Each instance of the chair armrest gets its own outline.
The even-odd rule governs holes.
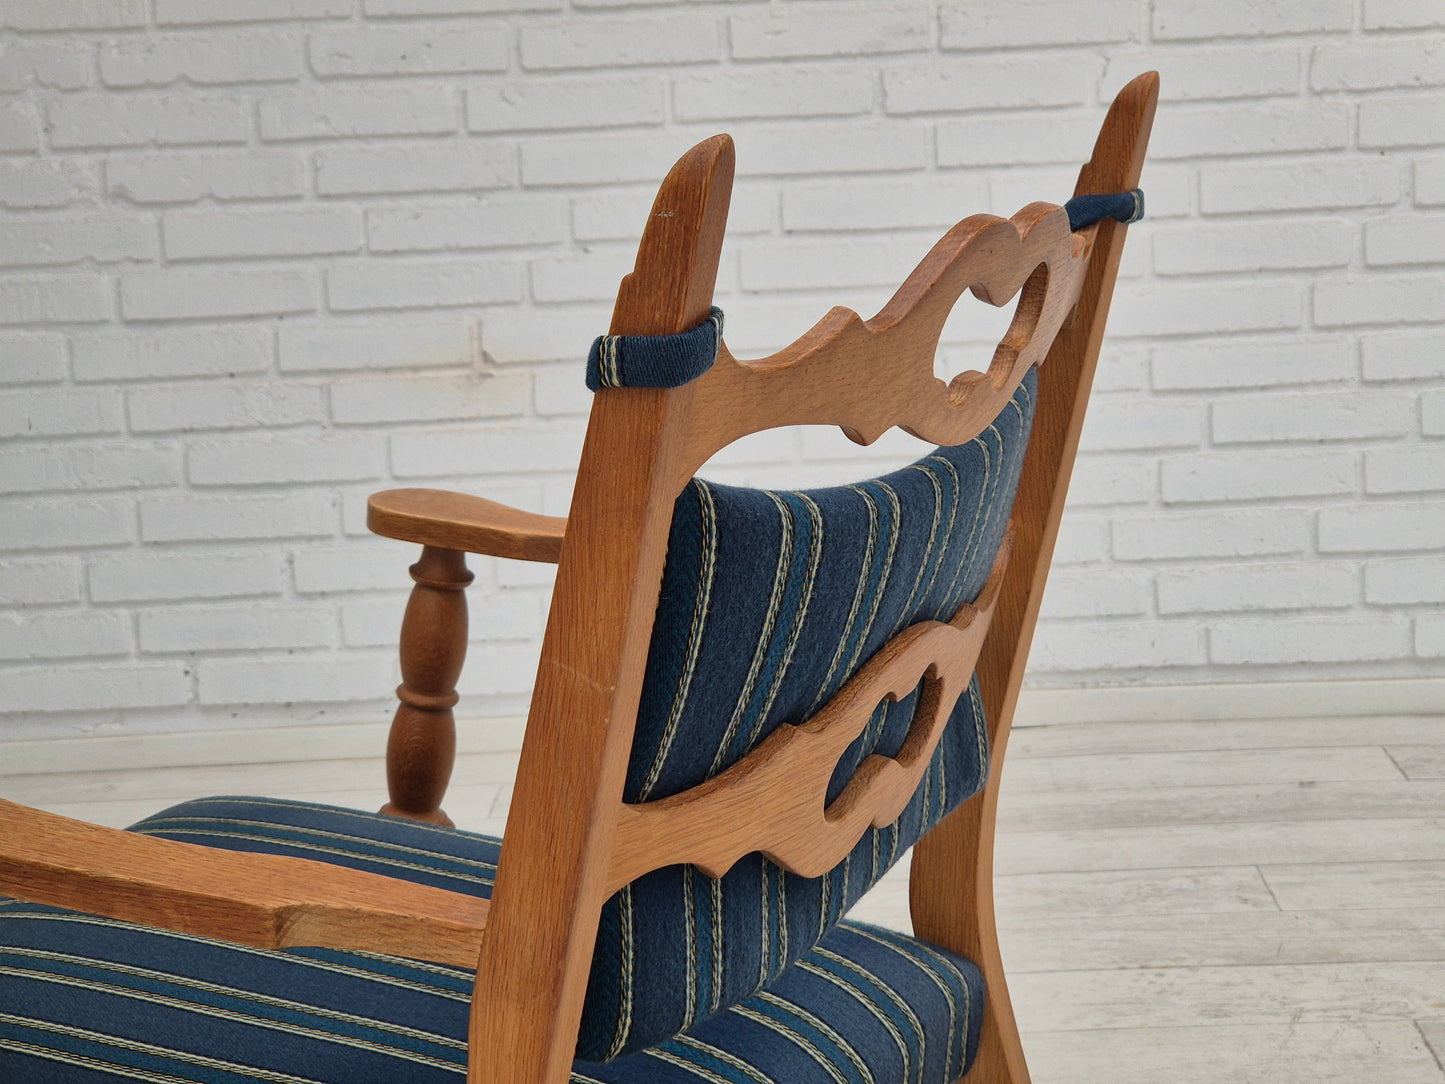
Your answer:
[[[465,967],[475,967],[489,907],[488,900],[367,872],[289,856],[226,851],[89,824],[0,799],[0,895],[102,915],[124,921],[270,949],[310,946],[388,953]]]
[[[368,502],[368,528],[375,533],[395,539],[464,552],[555,564],[559,559],[567,519],[527,512],[474,496],[454,492],[426,489],[399,489],[375,493]]]

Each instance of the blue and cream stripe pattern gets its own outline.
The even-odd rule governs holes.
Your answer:
[[[1032,421],[1036,380],[1032,372],[992,424],[968,444],[938,450],[906,469],[857,485],[800,492],[756,491],[693,480],[677,499],[624,797],[633,802],[663,798],[699,784],[736,762],[782,722],[803,722],[891,637],[918,620],[947,618],[982,590],[1007,524]],[[659,870],[635,881],[604,907],[579,1046],[580,1057],[601,1061],[650,1047],[769,987],[784,969],[804,955],[925,830],[983,785],[987,771],[986,725],[975,683],[958,704],[915,797],[895,824],[866,833],[845,861],[822,878],[802,878],[753,853],[716,881],[685,865]],[[833,773],[828,800],[836,797],[868,754],[896,754],[909,728],[916,696],[883,704]]]
[[[470,971],[382,955],[315,949],[272,952],[32,904],[0,900],[0,1080],[8,1084],[97,1084],[124,1080],[168,1084],[460,1084],[465,1079]],[[976,1042],[983,1001],[981,978],[972,964],[893,932],[843,922],[764,993],[707,1020],[692,1032],[603,1065],[576,1063],[573,1084],[885,1084],[942,1084],[957,1078]],[[488,897],[500,841],[473,834],[313,804],[221,797],[185,803],[134,826],[136,831],[229,849],[311,856]]]
[[[467,1020],[473,976],[458,969],[386,956],[319,949],[269,952],[17,901],[0,901],[0,1080],[19,1082],[149,1081],[215,1084],[368,1081],[454,1082],[465,1065]],[[253,798],[217,798],[184,803],[133,826],[134,831],[213,847],[311,858],[489,898],[499,850],[498,840],[403,820],[317,805]]]
[[[85,1084],[126,1080],[168,1084],[395,1084],[458,1084],[465,1079],[467,1010],[472,977],[465,971],[387,957],[306,950],[272,953],[136,927],[35,905],[0,901],[0,994],[0,1069],[7,1084]],[[886,1084],[943,1084],[957,1079],[977,1041],[983,1002],[981,978],[973,965],[900,934],[845,922],[767,991],[656,1047],[603,1064],[575,1063],[573,1084]]]
[[[800,878],[753,854],[717,880],[686,866],[656,871],[626,887],[603,909],[573,1084],[950,1084],[967,1069],[977,1045],[985,995],[974,964],[905,936],[841,920],[847,909],[923,831],[981,786],[987,771],[986,729],[975,685],[961,699],[915,798],[895,824],[867,832],[844,862],[823,878]],[[948,616],[982,588],[1003,534],[1033,414],[1033,375],[980,437],[874,482],[803,493],[745,491],[696,481],[678,498],[626,788],[628,801],[665,797],[702,781],[737,760],[783,721],[803,721],[891,636],[917,620]],[[427,1084],[464,1081],[471,972],[377,954],[312,949],[271,952],[15,901],[0,900],[0,1081],[33,1084],[139,1081],[155,1084]],[[137,824],[134,831],[219,848],[301,856],[489,898],[501,841],[456,830],[313,804],[254,798],[218,798],[184,803]],[[834,773],[831,798],[870,752],[896,753],[909,726],[914,697],[882,706]]]
[[[964,1073],[976,1049],[983,1011],[983,981],[975,965],[901,934],[845,921],[831,929],[815,948],[786,970],[765,990],[699,1024],[689,1032],[601,1065],[576,1062],[573,1084],[951,1084]]]

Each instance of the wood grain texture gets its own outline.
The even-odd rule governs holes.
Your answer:
[[[569,1076],[601,907],[606,899],[611,850],[662,571],[683,441],[692,410],[693,387],[674,389],[607,389],[596,394],[573,497],[497,881],[472,1009],[470,1083],[475,1084],[565,1084]],[[621,281],[610,334],[669,334],[695,327],[709,312],[731,192],[735,153],[730,138],[719,135],[693,148],[673,167],[654,200],[633,272]]]
[[[396,690],[400,703],[393,718],[387,749],[388,802],[379,812],[449,827],[453,824],[440,807],[455,757],[455,726],[453,708],[459,699],[455,687],[465,660],[468,624],[464,590],[473,580],[461,551],[428,545],[409,572],[415,583],[403,619],[400,640],[402,682]]]
[[[766,358],[740,362],[724,345],[713,369],[696,381],[696,411],[678,488],[716,451],[746,434],[785,425],[835,424],[859,444],[869,444],[894,425],[934,444],[956,445],[970,440],[995,418],[1031,366],[1041,363],[1061,324],[1075,304],[1089,260],[1094,230],[1071,234],[1063,208],[1035,202],[1007,220],[983,213],[966,218],[944,235],[875,318],[864,321],[852,310],[837,306],[797,342]],[[1011,326],[997,347],[987,373],[964,371],[947,384],[934,375],[934,361],[942,329],[957,299],[967,290],[999,307],[1021,293]]]
[[[423,544],[422,560],[410,568],[415,584],[402,626],[400,647],[403,681],[396,692],[401,701],[394,718],[387,747],[388,800],[381,813],[449,826],[453,823],[441,807],[451,773],[455,748],[455,685],[464,663],[467,639],[467,613],[463,589],[472,582],[462,554],[469,553],[553,563],[558,560],[566,527],[565,518],[530,513],[478,497],[428,488],[380,491],[368,500],[368,528],[380,535]]]
[[[926,621],[914,624],[890,640],[810,719],[798,725],[781,724],[759,745],[725,771],[690,790],[652,802],[621,806],[609,888],[614,891],[650,870],[689,862],[711,877],[720,877],[741,857],[757,850],[793,873],[811,877],[822,876],[845,858],[870,826],[881,829],[896,820],[915,793],[959,696],[967,689],[987,630],[1009,555],[1011,538],[1006,538],[977,604],[964,604],[950,622]],[[831,805],[826,800],[827,787],[846,748],[863,732],[882,700],[896,701],[918,689],[922,685],[909,733],[896,756],[869,755]]]
[[[528,512],[472,495],[432,489],[398,489],[379,492],[369,497],[367,525],[372,532],[390,538],[469,553],[556,564],[560,553],[567,519]]]
[[[1053,552],[1119,264],[1126,227],[1107,218],[1095,226],[1094,250],[1074,315],[1054,341],[1039,372],[1039,400],[1015,506],[1017,529],[1013,576],[1006,577],[993,625],[981,655],[978,674],[990,731],[993,767],[982,795],[955,811],[917,845],[911,873],[911,910],[917,935],[976,961],[982,969],[989,994],[980,1046],[969,1084],[1028,1084],[1030,1079],[1014,1016],[998,941],[993,896],[994,839],[1001,770],[1011,724]],[[1110,107],[1089,162],[1082,169],[1074,194],[1126,191],[1137,188],[1158,98],[1158,73],[1147,73],[1127,84]]]
[[[486,900],[325,863],[292,857],[225,851],[91,825],[0,799],[0,894],[271,950],[307,946],[387,953],[470,968],[475,962],[489,906]]]

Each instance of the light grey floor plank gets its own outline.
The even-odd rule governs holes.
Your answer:
[[[1103,723],[1070,723],[1013,729],[1009,743],[1009,755],[1018,754],[1028,758],[1059,755],[1262,748],[1389,745],[1445,745],[1445,730],[1437,716],[1379,716],[1364,718],[1347,717],[1314,719],[1201,721],[1163,721]]]
[[[1445,898],[1438,895],[1424,906],[1368,910],[1325,910],[1281,912],[1254,867],[1221,867],[1198,870],[1130,871],[997,877],[995,896],[1002,945],[1010,972],[1150,967],[1445,961]],[[882,879],[849,913],[855,918],[909,932],[907,860]]]
[[[1445,781],[1382,780],[1205,786],[1114,790],[1070,789],[1028,790],[1011,779],[1012,763],[1006,769],[998,822],[1003,831],[1031,831],[1061,829],[1090,829],[1216,823],[1433,818],[1445,811]]]
[[[1424,1040],[1431,1049],[1437,1062],[1445,1069],[1445,1015],[1437,1019],[1416,1020],[1416,1024]]]
[[[1267,911],[1072,917],[1033,919],[1014,913],[1002,891],[997,896],[1001,945],[1010,974],[1030,972],[1169,967],[1174,968],[1364,963],[1386,974],[1396,963],[1445,963],[1445,907],[1418,910],[1287,912]]]
[[[1124,916],[1170,914],[1185,916],[1210,915],[1241,911],[1278,911],[1277,904],[1256,867],[1244,866],[1161,870],[1116,870],[1074,873],[1028,874],[996,878],[995,895],[999,908],[1006,908],[1010,922],[1023,922],[1031,918],[1063,915],[1075,919],[1087,916]]]
[[[1257,1026],[1219,1026],[1024,1033],[1025,1047],[1034,1084],[1293,1084],[1442,1084],[1445,1074],[1413,1025],[1394,1021],[1359,1023],[1294,1023]]]
[[[1264,866],[1260,872],[1282,908],[1288,910],[1337,910],[1375,908],[1420,909],[1445,905],[1445,860],[1412,862],[1379,862],[1285,866]]]
[[[1220,784],[1283,783],[1358,780],[1400,780],[1403,775],[1394,761],[1380,747],[1298,748],[1115,753],[1043,757],[1005,762],[1010,785],[1036,793],[1045,793],[1055,788],[1105,790],[1125,788],[1187,788]]]
[[[1408,1022],[1435,1014],[1445,999],[1445,962],[1397,962],[1385,969],[1378,964],[1341,964],[1151,968],[1014,973],[1009,983],[1017,1013],[1032,1028],[1046,1031],[1127,1028],[1186,1027],[1205,1019],[1216,1025],[1365,1022],[1391,1020]]]
[[[1265,824],[1239,823],[1045,832],[1000,832],[995,857],[996,873],[1006,874],[1122,869],[1153,869],[1218,865],[1320,863],[1380,861],[1430,861],[1445,855],[1445,819],[1384,819],[1365,821],[1346,820]]]
[[[1387,750],[1408,778],[1416,780],[1445,780],[1445,745],[1390,745]]]

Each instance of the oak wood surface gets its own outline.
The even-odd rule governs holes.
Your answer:
[[[606,897],[611,851],[675,495],[674,483],[693,397],[692,386],[675,389],[608,389],[595,397],[568,522],[496,885],[491,925],[483,943],[472,1011],[470,1082],[474,1084],[565,1084],[569,1076],[601,907]],[[694,147],[673,167],[654,200],[633,272],[621,282],[610,334],[668,334],[694,327],[709,313],[735,167],[732,141],[720,135]]]
[[[473,965],[490,908],[487,900],[321,862],[284,856],[225,851],[98,826],[0,800],[0,894],[104,915],[112,918],[270,949],[304,946],[387,953],[460,966]]]
[[[1127,228],[1107,218],[1097,224],[1093,254],[1075,314],[1053,344],[1039,373],[1039,394],[1033,430],[1014,507],[1017,526],[1013,576],[1006,577],[994,621],[980,657],[978,675],[990,732],[993,766],[983,794],[955,811],[916,845],[911,875],[911,910],[917,935],[976,961],[982,969],[989,994],[979,1052],[970,1084],[1027,1084],[1030,1079],[1014,1017],[998,942],[993,897],[993,850],[1002,761],[1053,552]],[[1074,194],[1126,191],[1138,186],[1158,95],[1158,74],[1150,72],[1136,78],[1119,93],[1105,118],[1090,161],[1082,168]]]
[[[1035,202],[1008,219],[982,214],[967,217],[943,236],[879,313],[865,322],[852,310],[837,306],[795,343],[768,357],[740,362],[724,345],[713,368],[696,381],[695,413],[678,488],[716,451],[746,434],[784,425],[836,424],[856,443],[869,444],[894,425],[935,444],[957,445],[975,437],[998,414],[1031,366],[1040,363],[1076,299],[1088,264],[1091,235],[1072,234],[1063,208]],[[996,349],[987,374],[968,370],[947,383],[934,376],[934,360],[945,321],[959,297],[968,289],[987,302],[1001,307],[1022,291],[1012,323]]]
[[[402,682],[395,691],[400,701],[389,734],[387,756],[388,803],[381,808],[382,813],[450,827],[453,823],[440,808],[455,758],[455,725],[453,708],[459,699],[455,687],[465,661],[468,621],[464,589],[474,580],[461,551],[427,545],[409,573],[415,582],[402,623],[400,643]]]
[[[395,539],[471,553],[531,561],[557,563],[566,526],[566,518],[528,512],[469,494],[430,489],[398,489],[378,492],[369,498],[367,524],[371,532]]]

